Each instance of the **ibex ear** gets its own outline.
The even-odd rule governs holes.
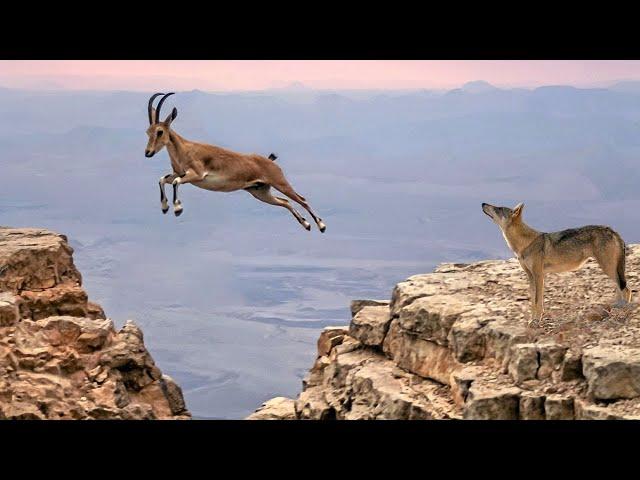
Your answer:
[[[174,107],[172,111],[166,118],[164,122],[165,124],[170,125],[172,122],[177,116],[177,109]]]
[[[521,216],[524,205],[523,203],[519,203],[516,207],[514,207],[512,215],[512,218],[516,218]]]

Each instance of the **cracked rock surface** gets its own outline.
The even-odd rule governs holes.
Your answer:
[[[395,286],[389,303],[378,300],[355,300],[352,305],[352,318],[349,326],[327,328],[319,335],[317,359],[303,382],[302,391],[296,399],[279,399],[279,405],[286,400],[287,418],[291,418],[291,404],[297,419],[540,419],[560,420],[581,419],[640,419],[640,311],[637,304],[640,266],[640,245],[628,245],[626,270],[628,282],[635,298],[630,305],[615,304],[615,286],[591,259],[579,271],[545,275],[545,317],[539,325],[528,327],[530,307],[526,277],[515,259],[461,264],[441,264],[433,273],[413,276]],[[270,416],[268,401],[260,410],[262,417],[279,418],[276,408]]]
[[[89,302],[82,285],[81,275],[73,264],[73,249],[68,245],[66,237],[44,229],[17,229],[0,227],[0,419],[187,419],[191,417],[185,405],[181,389],[170,377],[162,374],[144,345],[142,332],[130,319],[118,332],[99,305]]]

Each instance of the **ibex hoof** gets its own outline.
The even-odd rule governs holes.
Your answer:
[[[181,207],[180,209],[178,209],[174,210],[174,213],[176,217],[179,217],[182,213],[183,211]]]
[[[169,208],[170,207],[165,207],[167,208],[162,208],[162,213],[165,214],[168,212]]]
[[[319,227],[320,232],[323,233],[326,231],[326,224],[325,226],[322,222]]]
[[[310,223],[305,220],[303,223],[303,227],[308,231],[312,230],[311,229],[311,227]]]

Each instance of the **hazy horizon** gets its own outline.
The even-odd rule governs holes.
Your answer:
[[[159,88],[185,91],[196,89],[209,92],[233,92],[256,91],[284,88],[297,82],[313,90],[384,90],[455,89],[471,81],[484,80],[500,88],[533,88],[545,85],[567,85],[582,88],[606,87],[619,82],[640,81],[640,62],[611,60],[564,61],[560,60],[479,60],[475,61],[389,60],[244,60],[178,61],[120,60],[42,60],[38,61],[0,60],[0,87],[45,90],[151,91]]]

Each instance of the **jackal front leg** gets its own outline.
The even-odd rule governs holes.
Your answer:
[[[159,182],[160,194],[162,214],[166,214],[169,208],[167,199],[164,188],[165,184],[174,182],[172,181],[178,176],[174,173],[168,174],[160,178]]]
[[[544,273],[542,268],[532,270],[534,296],[533,297],[532,321],[541,321],[543,317],[544,313]]]

